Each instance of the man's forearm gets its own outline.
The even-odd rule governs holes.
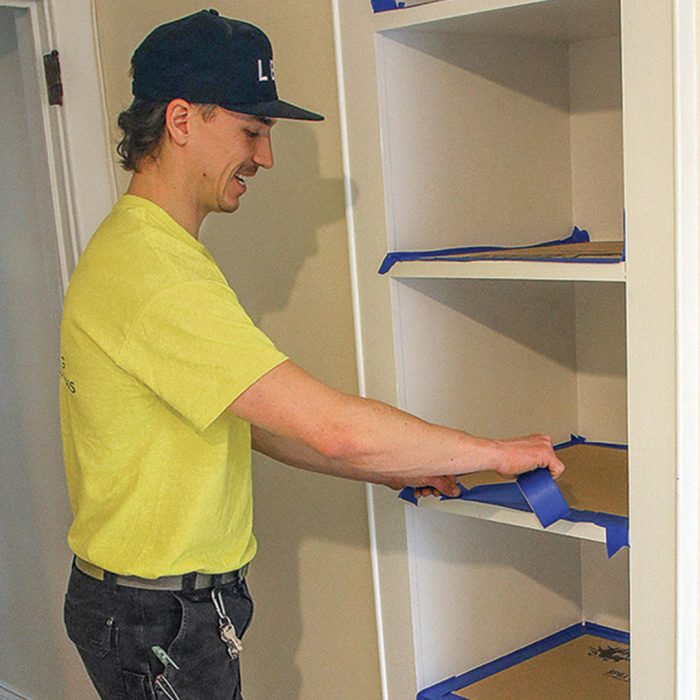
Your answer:
[[[388,483],[396,480],[408,483],[420,483],[426,476],[441,476],[447,474],[462,474],[483,469],[495,469],[499,468],[499,445],[497,441],[473,437],[460,431],[431,424],[381,402],[345,395],[335,417],[348,426],[347,430],[338,427],[338,434],[349,436],[335,440],[318,440],[324,447],[324,452],[301,440],[278,434],[259,426],[252,426],[253,449],[291,466],[341,477],[379,483]]]
[[[335,418],[338,422],[335,441],[329,440],[334,458],[346,468],[366,475],[369,471],[381,482],[394,478],[415,480],[425,476],[456,475],[480,470],[497,468],[499,463],[499,450],[496,441],[473,437],[461,431],[430,423],[382,402],[351,396],[344,396],[339,400]]]
[[[499,449],[496,441],[472,437],[460,431],[431,424],[382,402],[345,394],[321,385],[315,387],[321,395],[316,397],[317,414],[310,420],[312,427],[297,435],[293,428],[284,434],[285,425],[268,410],[264,418],[280,431],[258,424],[252,426],[253,449],[291,466],[347,478],[378,483],[420,483],[426,477],[461,474],[484,469],[496,469],[499,465]],[[300,408],[293,415],[301,415],[304,409]]]
[[[312,471],[326,473],[338,476],[349,476],[342,464],[321,454],[307,445],[291,438],[283,437],[253,424],[252,429],[252,445],[254,450],[271,458],[290,466]]]
[[[541,465],[549,467],[556,475],[563,467],[552,452],[551,441],[545,436],[533,436],[503,441],[474,437],[461,431],[433,424],[381,402],[344,394],[316,380],[290,361],[272,370],[232,403],[231,411],[275,437],[260,438],[260,444],[269,444],[268,450],[287,457],[282,460],[304,468],[377,483],[392,483],[395,479],[416,484],[429,477],[458,475],[475,471],[493,469],[504,475],[515,474]]]
[[[397,489],[409,486],[416,487],[416,496],[444,494],[454,496],[460,494],[455,478],[443,476],[426,477],[410,479],[393,476],[389,478],[382,478],[371,469],[363,469],[323,455],[305,444],[291,438],[282,437],[257,426],[252,425],[253,449],[282,463],[295,467],[324,474],[385,485]]]

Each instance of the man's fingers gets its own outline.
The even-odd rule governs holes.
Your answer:
[[[560,460],[556,459],[548,465],[548,470],[549,468],[550,473],[554,479],[558,479],[565,470],[565,466]]]
[[[446,477],[437,477],[431,484],[434,490],[441,494],[453,497],[460,495],[460,489],[455,477]]]
[[[454,497],[458,496],[461,492],[457,483],[455,477],[433,477],[429,478],[423,486],[414,488],[414,492],[417,498],[431,495],[436,497],[443,495]]]

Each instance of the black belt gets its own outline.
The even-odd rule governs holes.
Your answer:
[[[152,579],[114,574],[76,556],[74,560],[76,568],[88,576],[101,581],[111,581],[121,586],[144,589],[157,590],[185,591],[212,587],[234,582],[243,582],[247,573],[248,564],[237,570],[218,574],[208,574],[196,572],[172,576],[165,576]]]

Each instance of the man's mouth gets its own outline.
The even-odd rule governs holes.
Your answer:
[[[250,170],[245,170],[242,168],[237,171],[235,171],[233,176],[236,181],[245,187],[247,183],[246,179],[255,175],[255,170],[249,169]]]

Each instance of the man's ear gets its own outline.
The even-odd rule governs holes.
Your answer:
[[[190,134],[190,121],[194,115],[195,109],[194,105],[182,99],[178,98],[171,101],[167,106],[165,118],[165,126],[169,134],[172,141],[177,145],[181,146],[185,145],[189,138]]]

